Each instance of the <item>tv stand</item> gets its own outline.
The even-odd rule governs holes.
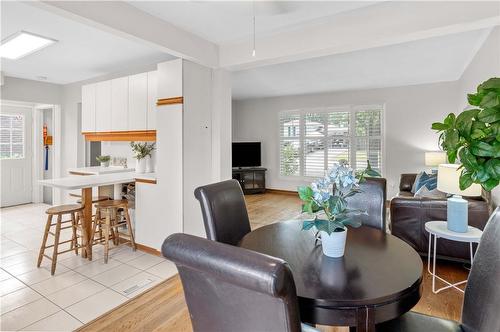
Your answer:
[[[250,194],[265,193],[265,173],[267,170],[266,168],[258,167],[244,167],[242,168],[233,168],[232,173],[232,178],[238,181],[242,189],[244,194]]]

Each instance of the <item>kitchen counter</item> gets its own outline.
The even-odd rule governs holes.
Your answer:
[[[81,176],[69,176],[60,178],[43,180],[38,181],[41,185],[63,189],[70,190],[95,187],[117,184],[131,182],[135,182],[136,180],[141,180],[150,181],[147,183],[156,183],[156,173],[147,173],[141,174],[131,171],[127,172],[111,173],[105,174]]]
[[[68,169],[68,173],[75,175],[96,175],[116,173],[129,172],[134,172],[135,168],[125,168],[122,166],[111,166],[107,167],[97,166],[94,166],[90,167],[72,168]]]

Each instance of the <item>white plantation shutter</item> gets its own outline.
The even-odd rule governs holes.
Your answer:
[[[380,171],[382,167],[382,106],[358,106],[354,107],[346,106],[344,107],[328,108],[309,110],[288,111],[280,113],[280,175],[285,176],[315,177],[324,176],[325,171],[341,160],[346,160],[356,169],[365,169],[367,164],[366,160],[370,160],[372,167]]]
[[[352,166],[357,170],[361,170],[367,168],[367,160],[369,160],[372,168],[380,172],[382,168],[382,110],[375,108],[373,109],[359,109],[354,111],[355,123],[355,142],[354,146],[355,156],[355,165]]]
[[[287,176],[301,176],[300,157],[300,115],[296,113],[284,113],[280,115],[280,174]]]
[[[0,159],[20,159],[24,158],[24,131],[24,115],[20,114],[0,114]]]

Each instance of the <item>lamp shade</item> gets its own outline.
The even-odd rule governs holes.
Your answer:
[[[425,165],[428,166],[438,166],[438,165],[447,163],[447,157],[445,152],[441,151],[434,151],[430,152],[425,152]]]
[[[481,196],[481,186],[477,184],[473,184],[468,188],[464,190],[460,190],[459,185],[459,180],[462,169],[459,170],[460,165],[454,164],[441,164],[438,168],[437,190],[451,194],[463,196]]]

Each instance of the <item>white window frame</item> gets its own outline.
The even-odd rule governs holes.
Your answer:
[[[349,161],[350,165],[355,165],[356,159],[356,149],[354,149],[357,138],[355,124],[355,117],[356,111],[365,111],[377,109],[381,110],[380,128],[381,132],[381,136],[367,136],[373,138],[380,138],[382,161],[382,165],[380,172],[384,177],[386,164],[385,143],[386,138],[385,123],[385,103],[381,104],[368,104],[356,105],[352,104],[336,106],[330,106],[285,110],[278,112],[278,117],[277,121],[278,125],[278,142],[277,146],[278,160],[277,170],[278,168],[279,179],[285,180],[298,181],[305,180],[309,181],[319,176],[308,176],[304,175],[304,156],[303,149],[305,137],[305,129],[304,118],[305,114],[313,113],[349,112],[349,136],[347,137],[349,141]],[[298,139],[300,152],[299,155],[299,163],[300,175],[283,175],[281,172],[281,144],[282,140],[281,131],[281,116],[288,113],[293,114],[299,114],[299,127],[300,131]],[[326,168],[328,161],[326,157],[324,161]]]

